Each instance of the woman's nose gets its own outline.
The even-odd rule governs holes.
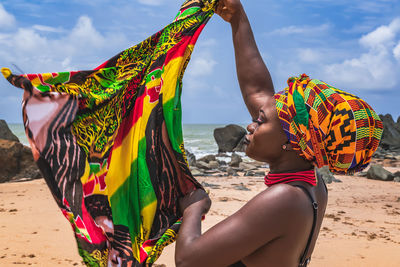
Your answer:
[[[247,131],[250,133],[254,133],[254,131],[255,131],[257,127],[257,123],[254,122],[250,124],[247,126]]]

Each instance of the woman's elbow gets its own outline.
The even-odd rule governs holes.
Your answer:
[[[176,252],[175,255],[175,263],[176,267],[194,267],[197,265],[193,262],[193,258],[181,252]]]

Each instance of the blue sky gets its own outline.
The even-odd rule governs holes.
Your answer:
[[[396,0],[307,0],[303,1],[285,0],[278,1],[262,0],[243,0],[243,4],[251,21],[256,39],[263,57],[270,70],[277,91],[283,89],[288,77],[306,72],[311,78],[317,78],[364,98],[379,113],[391,113],[396,119],[400,114],[399,104],[400,100],[400,1]],[[67,1],[45,0],[28,1],[24,0],[0,0],[0,66],[12,67],[15,63],[23,72],[30,73],[91,69],[121,51],[141,41],[170,23],[183,1],[171,0],[71,0]],[[183,123],[246,123],[250,121],[250,117],[242,101],[236,77],[230,26],[215,15],[200,37],[184,78],[183,99]],[[21,107],[21,91],[9,85],[5,79],[0,79],[0,118],[12,122],[22,122]]]

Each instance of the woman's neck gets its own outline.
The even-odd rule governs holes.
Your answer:
[[[286,173],[297,172],[311,169],[314,167],[311,162],[308,161],[303,158],[295,151],[288,151],[281,155],[283,156],[274,162],[270,163],[269,162],[270,169],[270,173],[274,174],[281,173]]]

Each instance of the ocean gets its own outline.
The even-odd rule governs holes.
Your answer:
[[[183,124],[183,131],[185,148],[195,155],[197,159],[210,154],[218,154],[218,147],[213,136],[214,128],[224,127],[226,125],[218,124]],[[11,131],[19,138],[20,142],[25,145],[30,146],[29,145],[24,129],[23,124],[8,124]],[[238,153],[242,156],[244,156],[244,153]],[[230,156],[230,152],[226,154]],[[240,126],[245,127],[244,124]]]

